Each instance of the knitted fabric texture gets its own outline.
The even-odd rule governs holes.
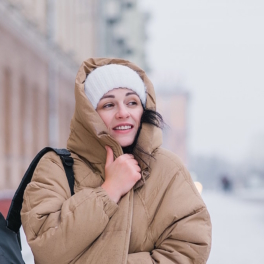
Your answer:
[[[97,68],[88,75],[85,81],[84,90],[85,88],[85,93],[88,98],[91,102],[94,108],[96,109],[98,103],[103,96],[105,94],[109,91],[116,88],[127,88],[132,90],[137,93],[144,107],[146,103],[146,89],[142,79],[140,77],[137,72],[126,66],[114,64],[110,64]]]

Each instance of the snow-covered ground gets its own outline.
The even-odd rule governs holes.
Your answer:
[[[25,234],[22,227],[21,226],[20,232],[21,238],[22,250],[22,254],[25,264],[34,264],[34,258],[30,248],[28,244],[27,243],[26,239]]]
[[[264,264],[264,200],[246,199],[247,196],[240,196],[216,192],[204,192],[202,196],[208,208],[211,218],[213,227],[212,250],[207,264]]]
[[[210,212],[213,228],[212,250],[207,264],[264,264],[264,199],[250,199],[246,196],[228,194],[217,192],[208,192],[204,191],[202,196]],[[33,264],[34,262],[32,254],[26,242],[25,236],[21,232],[22,246],[23,250],[22,253],[26,264]]]

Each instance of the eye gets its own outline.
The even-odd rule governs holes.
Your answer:
[[[103,105],[103,108],[110,108],[114,106],[114,104],[112,103],[105,103],[107,104]]]
[[[132,105],[137,105],[138,104],[137,101],[136,101],[132,100],[134,101],[130,101],[129,100],[128,105],[134,106]]]

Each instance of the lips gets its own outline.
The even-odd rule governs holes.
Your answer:
[[[114,126],[113,130],[118,130],[122,131],[131,129],[134,127],[131,125],[119,125],[115,127]]]

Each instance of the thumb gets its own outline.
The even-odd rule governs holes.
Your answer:
[[[114,156],[113,151],[109,146],[105,146],[106,152],[106,160],[105,167],[109,166],[110,165],[114,162]]]

